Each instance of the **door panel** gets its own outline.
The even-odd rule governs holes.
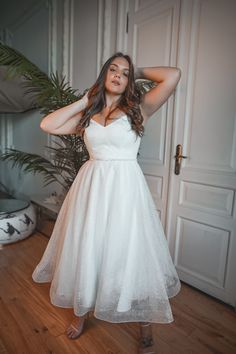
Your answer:
[[[153,117],[147,122],[145,135],[142,140],[139,161],[145,175],[164,226],[171,253],[179,275],[182,280],[234,306],[236,297],[236,286],[234,273],[236,269],[236,214],[235,201],[236,179],[236,97],[235,92],[236,72],[235,68],[236,58],[236,24],[235,19],[236,1],[206,0],[140,1],[129,0],[129,29],[127,41],[127,50],[132,56],[137,66],[179,66],[182,71],[181,79],[176,91]],[[180,174],[175,174],[175,154],[178,143],[183,146],[183,155],[188,157],[181,161]]]

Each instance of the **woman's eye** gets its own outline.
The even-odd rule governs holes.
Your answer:
[[[128,77],[128,73],[124,73],[124,76]]]

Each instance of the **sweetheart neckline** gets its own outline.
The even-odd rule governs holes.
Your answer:
[[[123,115],[122,115],[119,117],[113,122],[105,126],[102,125],[92,118],[89,120],[95,122],[96,124],[103,128],[106,128],[110,126],[111,125],[112,125],[118,121],[125,117],[127,117],[127,115],[125,114]]]

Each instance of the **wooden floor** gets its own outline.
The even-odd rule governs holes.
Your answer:
[[[56,307],[50,304],[49,297],[49,284],[37,284],[33,282],[31,275],[36,265],[40,259],[47,244],[48,239],[40,233],[36,233],[28,238],[17,243],[0,246],[0,354],[6,353],[15,354],[89,354],[136,354],[139,340],[139,323],[123,323],[119,324],[102,321],[94,317],[92,312],[82,335],[78,340],[68,340],[65,334],[65,329],[69,325],[72,315],[72,309],[65,309]],[[175,320],[172,324],[153,324],[152,329],[157,354],[236,354],[236,314],[232,308],[182,283],[181,292],[174,298],[170,300]]]

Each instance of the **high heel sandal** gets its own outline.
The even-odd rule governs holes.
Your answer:
[[[70,339],[76,339],[82,334],[84,326],[85,320],[89,318],[89,313],[86,313],[82,318],[82,320],[80,316],[79,323],[79,325],[73,324],[76,322],[78,322],[78,319],[74,319],[70,325],[67,330],[67,337]],[[71,331],[72,329],[72,333]]]

